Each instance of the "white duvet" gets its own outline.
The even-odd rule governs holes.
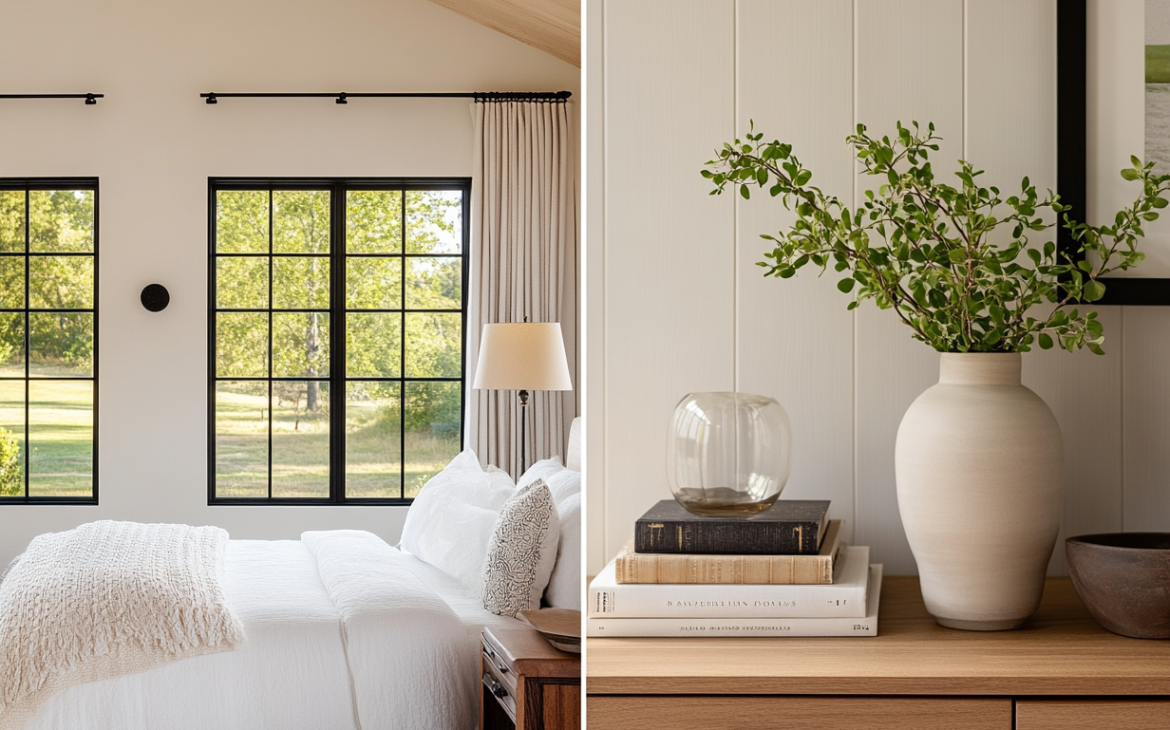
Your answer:
[[[183,730],[199,728],[296,730],[467,729],[475,727],[478,692],[477,645],[468,640],[470,628],[446,598],[424,583],[418,561],[371,534],[357,531],[306,532],[301,541],[228,541],[224,562],[224,596],[244,628],[247,640],[236,650],[178,661],[145,672],[76,686],[48,699],[24,730]]]

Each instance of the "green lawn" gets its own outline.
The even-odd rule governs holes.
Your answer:
[[[216,435],[216,467],[217,495],[225,497],[265,497],[267,493],[268,435],[267,426],[266,393],[242,383],[221,384],[217,397]],[[279,399],[274,409],[272,440],[272,493],[274,497],[328,497],[328,414],[323,406],[316,415],[307,411],[305,398]],[[398,497],[400,492],[401,450],[397,420],[386,418],[386,402],[351,400],[347,408],[346,463],[346,490],[349,497]],[[411,497],[459,451],[459,432],[436,432],[430,428],[406,432],[405,441],[407,457],[405,479],[406,497]]]
[[[29,450],[24,445],[24,383],[17,381],[7,381],[0,385],[0,424],[19,442],[21,467],[28,470],[30,495],[87,497],[92,491],[92,449],[93,421],[91,381],[34,381],[29,384]]]
[[[1146,45],[1145,76],[1146,83],[1170,83],[1170,45]]]
[[[32,381],[30,385],[30,493],[34,496],[88,496],[92,488],[92,384],[88,381]],[[216,472],[217,494],[224,497],[267,497],[268,444],[266,390],[250,392],[239,383],[220,390],[217,400]],[[272,449],[272,484],[274,497],[328,497],[328,409],[309,414],[303,396],[294,401],[291,395],[277,402],[273,420]],[[397,419],[386,419],[387,402],[351,400],[348,407],[347,450],[347,494],[352,497],[399,497],[401,458]],[[450,428],[408,430],[405,439],[407,457],[405,479],[406,497],[414,497],[429,478],[442,469],[459,452],[459,432]],[[22,470],[26,453],[24,441],[23,381],[0,381],[0,424],[18,441]],[[327,402],[327,391],[322,390],[322,403]]]

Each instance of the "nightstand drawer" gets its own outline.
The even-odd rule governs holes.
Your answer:
[[[517,675],[516,668],[510,663],[508,655],[498,646],[494,645],[488,637],[484,635],[482,646],[482,658],[485,668],[490,666],[494,671],[494,673],[514,696],[517,689]]]
[[[806,730],[934,730],[941,728],[960,730],[1012,730],[1012,705],[1010,699],[985,699],[854,697],[698,696],[632,696],[588,695],[588,730],[677,730],[681,727],[727,727],[730,719],[739,727],[767,730],[782,728],[802,728]]]
[[[1170,700],[1018,700],[1016,704],[1016,730],[1096,730],[1107,727],[1124,728],[1128,730],[1164,730],[1170,727]]]

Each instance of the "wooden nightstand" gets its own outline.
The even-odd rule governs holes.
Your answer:
[[[526,626],[519,625],[514,627],[485,629],[482,634],[481,673],[482,682],[480,728],[487,730],[580,730],[580,656],[560,651],[552,646],[536,631]]]
[[[1129,730],[1170,729],[1170,641],[1132,639],[1108,633],[1090,617],[1067,578],[1048,578],[1040,610],[1021,630],[1000,632],[969,632],[940,628],[926,612],[916,578],[887,577],[882,588],[878,636],[870,638],[768,638],[588,639],[588,730],[676,730],[681,727],[803,728],[807,730],[888,728],[892,729],[1083,730],[1116,727]]]

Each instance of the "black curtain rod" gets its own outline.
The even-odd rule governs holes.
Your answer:
[[[568,91],[553,92],[395,92],[391,93],[333,92],[269,93],[223,93],[213,92],[201,93],[200,97],[205,99],[207,104],[216,104],[220,98],[334,98],[336,104],[346,104],[349,98],[471,98],[478,102],[491,101],[532,101],[561,102],[567,101],[573,95]]]
[[[82,94],[0,94],[0,99],[84,99],[86,105],[93,105],[97,103],[96,99],[104,98],[104,94],[86,93]]]

